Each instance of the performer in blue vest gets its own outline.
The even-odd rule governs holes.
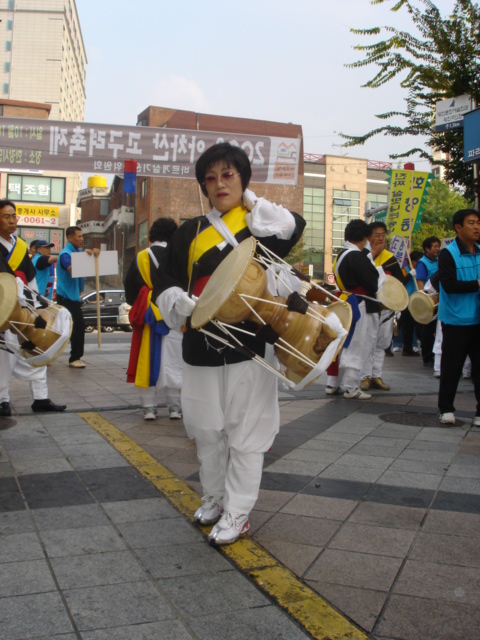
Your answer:
[[[32,259],[32,262],[36,270],[35,280],[36,280],[39,293],[49,299],[52,299],[54,279],[54,266],[57,261],[57,256],[51,255],[51,249],[54,245],[54,243],[49,243],[44,240],[38,240],[35,247],[36,251]]]
[[[84,279],[79,277],[72,277],[72,262],[71,257],[73,253],[84,251],[92,255],[99,255],[99,249],[83,249],[84,240],[82,230],[78,226],[67,227],[66,233],[67,243],[58,256],[57,269],[57,303],[69,310],[72,316],[73,326],[71,337],[71,351],[69,361],[69,367],[80,369],[87,366],[81,359],[84,353],[85,327],[81,305],[81,295],[84,285]]]
[[[440,294],[438,315],[442,325],[443,336],[440,381],[438,401],[441,423],[451,425],[455,424],[455,413],[454,401],[466,356],[470,357],[472,364],[472,376],[477,404],[473,424],[480,427],[480,248],[477,243],[480,237],[480,211],[473,209],[464,209],[456,212],[453,217],[452,224],[457,234],[455,240],[441,251],[439,258],[439,270]]]
[[[426,283],[438,270],[438,256],[441,244],[439,238],[434,235],[425,239],[422,244],[424,255],[418,262],[416,269],[416,277],[419,290],[423,290]],[[434,361],[433,347],[435,339],[436,319],[427,325],[417,325],[417,330],[421,343],[421,349],[423,362],[424,366],[433,367]]]

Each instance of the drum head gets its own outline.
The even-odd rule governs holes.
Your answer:
[[[216,269],[208,281],[199,298],[191,317],[191,326],[194,328],[200,328],[214,318],[216,313],[235,291],[237,284],[241,281],[246,270],[254,254],[256,247],[256,240],[252,237],[246,239],[235,248],[220,264]]]
[[[432,321],[434,316],[436,303],[439,300],[420,291],[416,291],[411,295],[409,304],[408,306],[410,313],[415,321],[421,324],[428,324]]]
[[[8,329],[8,321],[17,303],[17,285],[15,277],[13,275],[6,273],[0,273],[0,330],[4,330]]]
[[[388,274],[386,274],[384,283],[382,285],[380,290],[377,294],[377,297],[380,303],[386,308],[392,311],[402,311],[407,308],[409,300],[407,291],[402,283],[394,277]]]

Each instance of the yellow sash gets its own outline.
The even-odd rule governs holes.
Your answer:
[[[211,224],[199,233],[197,240],[193,240],[190,246],[189,252],[188,269],[189,277],[191,273],[193,263],[198,262],[201,256],[213,247],[225,241],[223,237]],[[241,231],[247,226],[246,217],[248,211],[244,206],[239,206],[229,211],[222,216],[222,220],[228,227],[234,236]]]
[[[389,251],[385,249],[375,258],[374,262],[376,266],[381,266],[385,263],[391,258],[395,255]]]
[[[335,277],[338,288],[342,291],[345,291],[345,287],[340,277],[339,272],[335,273],[336,264],[337,262],[338,256],[337,256],[334,261],[332,268],[335,274]],[[349,297],[350,293],[341,293],[340,298],[341,300],[345,300]]]
[[[20,237],[16,237],[15,245],[12,250],[8,259],[8,263],[10,267],[13,271],[16,271],[20,265],[28,251],[28,246],[26,242]]]
[[[149,388],[150,376],[150,338],[151,330],[149,324],[144,324],[135,377],[135,386],[145,388]],[[141,276],[149,290],[148,297],[148,304],[151,308],[157,321],[161,321],[162,317],[158,308],[151,300],[153,285],[151,280],[150,265],[150,258],[148,250],[146,249],[138,253],[137,258],[137,266]]]

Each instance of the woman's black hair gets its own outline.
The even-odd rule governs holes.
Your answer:
[[[200,185],[203,194],[208,198],[208,194],[204,183],[206,173],[217,163],[224,161],[228,167],[233,165],[240,174],[242,185],[242,191],[245,191],[250,181],[252,172],[250,162],[248,156],[242,149],[227,142],[223,142],[214,145],[209,148],[198,158],[195,168],[195,173],[197,181]]]
[[[175,220],[171,218],[159,218],[152,223],[149,232],[149,241],[152,243],[157,241],[160,242],[168,242],[175,232],[177,230],[178,226]]]

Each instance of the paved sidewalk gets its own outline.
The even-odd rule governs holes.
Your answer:
[[[50,399],[69,404],[66,414],[31,414],[31,399],[25,383],[12,381],[12,397],[18,416],[0,420],[0,639],[172,639],[197,638],[222,639],[372,638],[388,640],[474,640],[480,636],[480,547],[480,431],[470,427],[475,402],[470,381],[461,381],[457,400],[457,426],[444,428],[435,417],[437,381],[417,358],[387,357],[385,379],[393,386],[390,392],[375,391],[371,401],[362,402],[324,396],[324,380],[301,393],[281,392],[282,429],[266,459],[261,494],[251,518],[251,536],[219,553],[205,542],[208,530],[191,525],[191,515],[200,491],[194,443],[187,438],[181,421],[169,421],[166,408],[155,423],[144,422],[134,388],[124,382],[129,345],[103,345],[101,350],[88,345],[85,370],[69,370],[65,354],[49,368]]]

